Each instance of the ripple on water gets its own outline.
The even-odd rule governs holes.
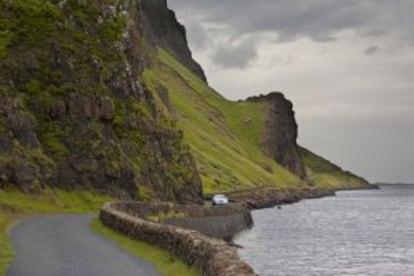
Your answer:
[[[253,214],[255,225],[253,229],[240,235],[235,241],[243,245],[245,249],[239,251],[240,256],[252,265],[259,275],[280,276],[314,275],[321,276],[343,275],[384,276],[414,276],[414,186],[387,187],[376,190],[339,192],[337,197],[330,197],[316,200],[305,200],[297,204],[285,206],[281,211],[276,208],[254,211]]]

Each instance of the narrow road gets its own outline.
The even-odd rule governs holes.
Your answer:
[[[24,221],[12,229],[11,235],[14,248],[16,252],[16,257],[9,269],[7,275],[12,276],[111,276],[146,276],[159,275],[152,265],[121,250],[118,246],[95,233],[88,227],[94,215],[47,215],[32,218]]]

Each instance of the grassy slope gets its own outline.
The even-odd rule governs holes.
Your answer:
[[[156,94],[157,86],[161,85],[169,89],[169,96],[176,111],[172,111],[177,117],[179,127],[184,130],[184,136],[191,148],[192,152],[196,159],[206,193],[217,191],[238,189],[259,186],[274,186],[285,187],[294,185],[303,184],[300,180],[262,153],[258,145],[265,118],[264,114],[268,107],[262,103],[231,102],[225,99],[201,81],[166,52],[160,49],[158,57],[160,63],[144,73],[144,79],[147,86]]]
[[[343,170],[338,166],[308,150],[301,147],[301,153],[304,159],[306,166],[307,174],[311,182],[320,187],[325,188],[333,188],[337,189],[346,188],[358,188],[367,183],[365,180],[349,172]]]
[[[196,77],[164,50],[160,50],[158,54],[158,62],[151,70],[147,70],[144,74],[144,80],[147,86],[156,94],[157,88],[161,85],[168,88],[170,98],[175,110],[171,111],[178,119],[179,126],[185,133],[184,137],[190,146],[193,154],[196,159],[203,182],[205,192],[210,193],[216,191],[241,189],[257,186],[273,186],[284,187],[305,185],[301,181],[274,161],[265,156],[260,149],[260,136],[264,124],[265,116],[269,107],[267,103],[251,102],[235,102],[227,100]],[[314,185],[323,188],[338,188],[348,185],[356,187],[365,181],[341,170],[326,160],[308,151],[303,150],[305,163]]]

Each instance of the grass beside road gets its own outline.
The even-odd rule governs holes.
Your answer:
[[[115,231],[103,225],[96,217],[92,222],[91,227],[92,229],[106,238],[113,241],[123,249],[136,256],[154,265],[157,271],[166,276],[173,276],[177,275],[184,276],[196,276],[201,274],[197,270],[186,265],[181,260],[164,250],[140,241],[134,240]]]
[[[10,238],[8,234],[10,227],[19,220],[36,214],[55,213],[84,213],[97,212],[104,202],[111,200],[109,197],[101,196],[85,191],[67,191],[55,189],[48,189],[35,195],[31,195],[23,193],[14,188],[9,188],[4,190],[0,190],[0,275],[5,275],[8,266],[11,262],[14,256]]]
[[[10,238],[8,232],[12,225],[21,219],[27,218],[32,215],[54,213],[80,214],[87,213],[97,213],[104,202],[114,200],[109,197],[98,195],[91,192],[83,191],[66,191],[58,189],[47,189],[42,192],[35,195],[23,193],[14,188],[8,188],[0,191],[0,276],[4,276],[14,256]],[[96,219],[92,224],[92,228],[107,238],[119,244],[121,248],[137,256],[154,264],[158,271],[164,275],[171,275],[194,276],[199,274],[196,270],[189,267],[182,262],[165,251],[145,243],[134,241],[105,227]]]

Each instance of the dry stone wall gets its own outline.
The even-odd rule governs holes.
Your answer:
[[[177,205],[165,203],[152,204],[136,202],[123,202],[115,204],[115,208],[129,214],[143,218],[155,218],[162,223],[169,224],[188,229],[196,230],[210,237],[221,238],[228,240],[245,229],[250,228],[253,224],[252,216],[245,204],[234,204],[223,206],[211,207],[207,207],[199,205]]]
[[[229,245],[222,239],[212,238],[194,230],[186,229],[171,225],[152,222],[131,214],[125,211],[134,209],[138,213],[137,205],[132,208],[133,204],[111,203],[107,203],[102,208],[100,214],[100,219],[103,224],[134,239],[145,241],[171,252],[179,257],[189,265],[193,266],[200,270],[202,275],[211,276],[251,276],[255,275],[253,269],[239,258],[236,248]],[[158,208],[152,207],[153,211],[158,211]],[[168,205],[163,205],[161,209],[166,207]]]

